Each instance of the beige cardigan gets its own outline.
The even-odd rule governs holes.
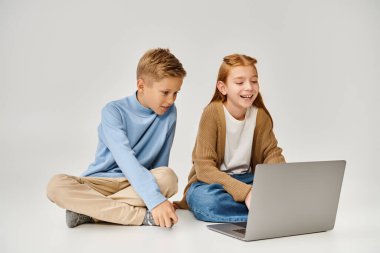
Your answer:
[[[217,101],[209,104],[204,110],[200,122],[195,145],[192,154],[193,165],[188,178],[188,183],[184,191],[184,195],[181,201],[174,202],[179,208],[188,209],[188,205],[186,201],[186,192],[192,183],[199,181],[209,184],[221,184],[228,193],[232,195],[233,199],[238,202],[243,202],[251,189],[251,186],[232,177],[219,169],[223,161],[225,148],[226,126],[226,122],[222,102]],[[282,154],[282,149],[277,146],[277,141],[273,132],[273,128],[271,120],[268,114],[260,107],[257,113],[256,123],[252,146],[251,163],[251,167],[254,171],[256,164],[267,163],[284,163],[285,160]]]

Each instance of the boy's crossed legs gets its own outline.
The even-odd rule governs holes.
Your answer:
[[[147,213],[147,209],[143,201],[134,190],[126,178],[108,178],[86,177],[78,177],[62,174],[53,177],[48,184],[47,192],[48,198],[59,206],[70,211],[67,212],[68,217],[83,219],[78,224],[84,223],[92,221],[91,216],[94,220],[127,225],[141,225],[146,214],[150,215],[150,220],[152,220],[151,214]],[[155,178],[162,194],[168,199],[178,191],[178,180],[176,175],[170,168],[164,167],[160,167],[150,171]],[[76,213],[85,215],[75,217]],[[69,221],[68,226],[73,228]]]

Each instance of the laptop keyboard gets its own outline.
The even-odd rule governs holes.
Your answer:
[[[232,231],[237,232],[242,234],[245,234],[246,233],[246,229],[237,229]]]
[[[246,228],[247,224],[247,222],[239,222],[237,223],[231,223],[234,225],[244,228]]]

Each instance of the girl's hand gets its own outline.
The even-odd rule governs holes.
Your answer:
[[[251,188],[251,190],[248,194],[245,199],[245,203],[248,209],[250,208],[251,196],[253,188],[252,190]]]

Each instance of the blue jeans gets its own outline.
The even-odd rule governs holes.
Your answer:
[[[248,210],[244,202],[236,202],[230,194],[226,192],[221,184],[208,184],[201,182],[195,182],[189,188],[186,195],[186,200],[191,210],[196,218],[203,221],[214,222],[247,222]],[[233,175],[234,178],[248,184],[252,184],[253,180],[253,175],[250,173],[239,175]]]

